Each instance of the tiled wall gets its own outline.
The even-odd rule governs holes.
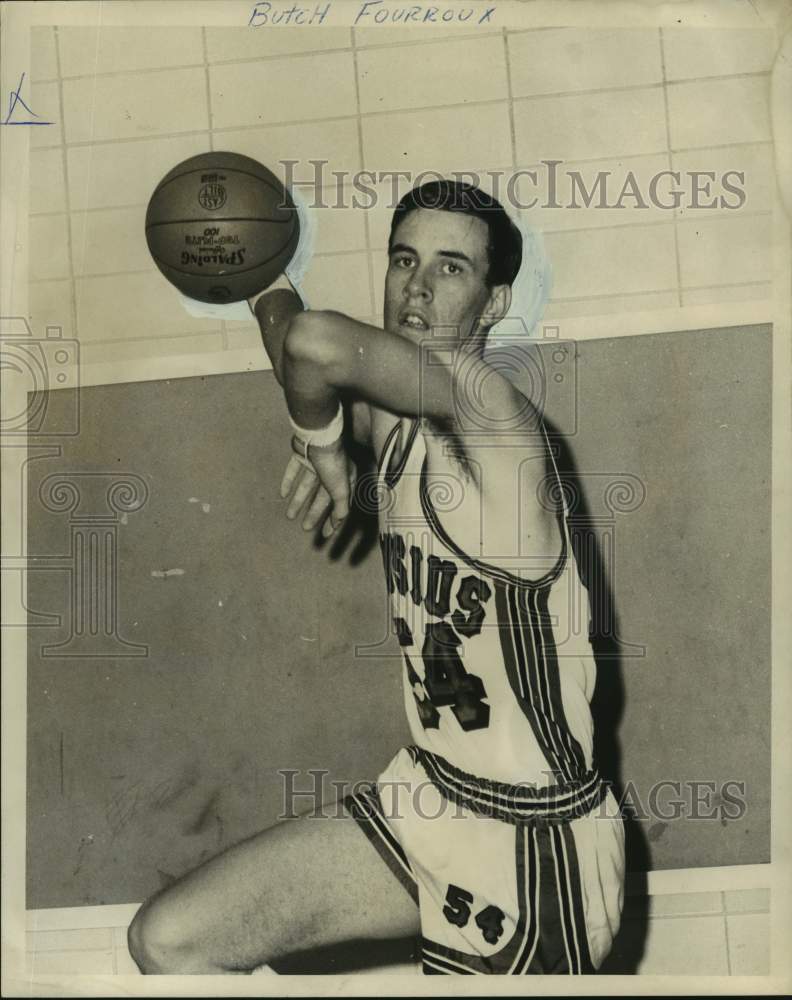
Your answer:
[[[770,298],[770,215],[776,198],[768,102],[774,36],[768,31],[638,28],[628,29],[445,30],[314,28],[260,32],[243,28],[89,28],[60,26],[32,29],[32,106],[57,124],[32,131],[29,310],[34,332],[54,323],[81,341],[84,364],[259,347],[255,325],[189,317],[150,260],[143,235],[144,208],[157,181],[176,162],[207,149],[234,149],[274,166],[281,159],[327,158],[331,170],[517,170],[558,158],[590,180],[602,169],[619,179],[631,169],[642,185],[659,170],[745,170],[746,201],[740,209],[536,209],[530,217],[543,231],[556,276],[548,317],[580,316]],[[375,319],[380,307],[388,210],[320,209],[317,253],[305,288],[312,304]]]
[[[704,975],[769,975],[770,897],[767,888],[725,891],[676,893],[627,898],[621,930],[601,972],[605,974]],[[30,912],[28,918],[26,969],[27,976],[54,974],[137,974],[138,969],[127,952],[126,929],[137,907],[133,905]],[[396,974],[416,972],[418,968],[401,964],[378,970]],[[70,918],[78,926],[69,926]]]

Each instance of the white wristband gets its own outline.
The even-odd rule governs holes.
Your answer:
[[[343,432],[344,422],[343,409],[340,401],[337,413],[330,423],[322,427],[311,429],[304,428],[298,425],[289,414],[289,421],[299,442],[303,447],[303,457],[307,459],[307,450],[309,446],[324,447],[331,445],[339,439]]]

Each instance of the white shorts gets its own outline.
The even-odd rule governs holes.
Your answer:
[[[615,801],[596,778],[597,792],[585,801],[577,796],[578,809],[574,816],[557,809],[554,815],[524,799],[537,814],[525,819],[519,807],[486,811],[480,802],[488,797],[503,803],[504,786],[463,775],[442,759],[410,746],[401,750],[372,786],[344,799],[346,806],[420,908],[422,968],[428,974],[581,974],[595,972],[609,951],[620,922],[623,899],[624,865],[624,831]],[[552,789],[558,802],[564,799],[564,790]]]

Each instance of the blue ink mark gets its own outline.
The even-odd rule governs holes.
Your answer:
[[[41,118],[25,103],[20,94],[25,76],[23,72],[16,90],[11,91],[9,102],[9,109],[6,119],[0,123],[0,125],[51,125],[53,122],[41,120],[34,121],[30,120],[23,120],[11,121],[11,118],[18,104],[21,104],[30,115],[37,119]]]

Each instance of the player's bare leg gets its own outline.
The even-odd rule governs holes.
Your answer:
[[[233,847],[188,874],[143,905],[129,929],[130,951],[144,974],[208,974],[243,973],[292,953],[350,940],[382,940],[402,938],[419,933],[418,908],[373,847],[354,819],[345,812],[336,817],[334,807],[326,807],[326,817],[304,817],[284,822]]]

